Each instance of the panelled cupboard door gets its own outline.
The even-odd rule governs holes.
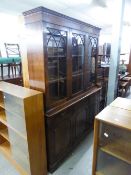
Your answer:
[[[90,106],[89,104],[90,111],[89,109],[90,113],[90,125],[93,126],[94,125],[94,121],[95,117],[99,112],[99,106],[100,98],[99,97],[100,93],[98,92],[94,94],[95,95],[90,96],[89,100],[90,102],[89,101]]]
[[[89,121],[90,123],[89,118],[89,113],[88,106],[88,102],[86,99],[85,103],[83,102],[80,103],[74,106],[77,110],[76,109],[76,113],[74,113],[76,122],[76,128],[75,126],[76,134],[76,139],[77,139],[86,133],[89,128]]]
[[[72,111],[70,110],[68,111],[63,111],[55,116],[54,115],[54,119],[48,119],[51,121],[48,121],[48,126],[47,126],[49,130],[48,129],[47,138],[47,143],[49,147],[48,152],[48,159],[50,163],[55,163],[56,160],[61,160],[64,156],[70,147],[71,143],[71,135],[72,121],[70,116],[72,116]],[[53,127],[52,125],[53,122]],[[56,121],[55,119],[56,117]]]
[[[67,98],[68,92],[68,65],[68,54],[67,47],[69,35],[69,31],[68,29],[61,26],[54,25],[47,23],[49,24],[44,24],[44,53],[45,64],[46,88],[46,97],[48,106],[51,105],[56,104],[66,98]]]

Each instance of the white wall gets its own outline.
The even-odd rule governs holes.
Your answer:
[[[128,64],[129,54],[131,46],[131,37],[130,39],[131,31],[131,26],[125,25],[124,25],[122,34],[121,43],[121,53],[126,53],[126,55],[125,56],[121,56],[120,60],[121,59],[125,59],[127,61],[124,63]],[[110,26],[109,28],[105,28],[101,30],[100,34],[99,43],[101,46],[105,43],[111,43],[112,35],[112,29]]]
[[[0,20],[1,24],[0,29],[0,47],[1,53],[3,57],[7,55],[6,54],[4,43],[18,43],[19,45],[20,38],[21,26],[19,16],[8,15],[6,14],[0,13]]]

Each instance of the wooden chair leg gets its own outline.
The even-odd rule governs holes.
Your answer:
[[[14,73],[16,77],[16,66],[17,66],[15,62],[13,66],[14,68]]]
[[[8,65],[8,75],[10,78],[10,69],[11,65],[9,63]]]
[[[14,64],[13,63],[11,64],[12,76],[14,76]]]
[[[3,80],[3,64],[1,64],[1,76]]]
[[[19,73],[21,76],[22,72],[22,63],[20,61],[20,69]]]

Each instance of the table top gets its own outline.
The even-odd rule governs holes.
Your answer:
[[[131,111],[131,99],[121,98],[123,97],[118,97],[109,105],[111,106],[120,108]]]
[[[110,105],[108,106],[97,115],[95,119],[101,121],[101,122],[109,124],[117,127],[126,129],[130,131],[131,131],[131,111],[127,110],[117,107],[111,106]]]
[[[117,98],[109,105],[96,116],[96,120],[99,120],[105,123],[106,123],[122,128],[124,128],[131,131],[131,99],[128,99],[119,97]]]

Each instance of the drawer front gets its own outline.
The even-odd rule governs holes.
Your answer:
[[[21,117],[24,117],[24,105],[22,100],[18,98],[5,93],[4,94],[4,101],[5,109],[9,109],[7,110]]]
[[[7,122],[10,126],[16,130],[23,135],[26,136],[26,132],[25,119],[20,117],[15,114],[11,113],[7,111],[5,111]]]

